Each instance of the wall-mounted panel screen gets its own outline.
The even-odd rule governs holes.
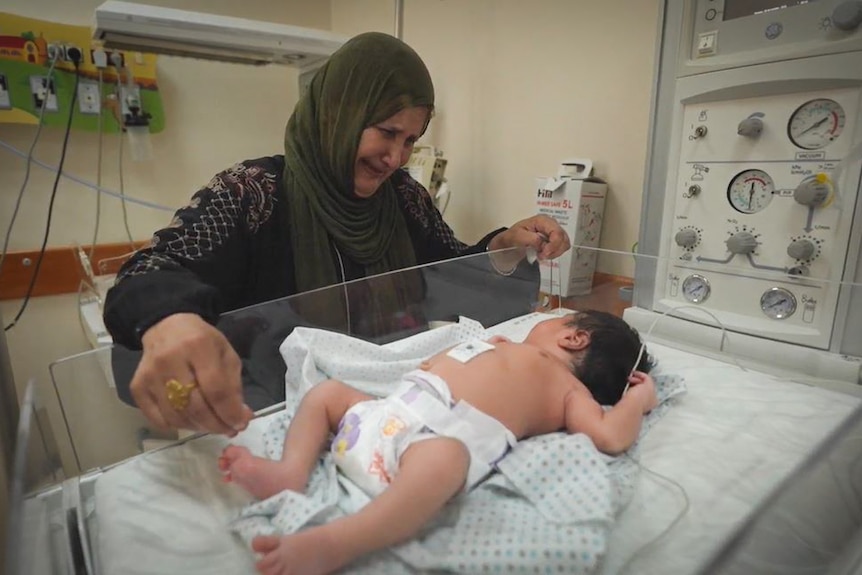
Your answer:
[[[780,10],[786,8],[807,4],[817,0],[725,0],[723,19],[728,20]]]

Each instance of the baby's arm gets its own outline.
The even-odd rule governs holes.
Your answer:
[[[653,409],[657,402],[654,381],[649,375],[636,371],[630,379],[630,387],[627,393],[608,411],[603,410],[585,387],[569,393],[566,399],[565,418],[567,431],[571,433],[584,433],[589,436],[600,451],[613,455],[621,453],[628,449],[637,438],[644,414]]]

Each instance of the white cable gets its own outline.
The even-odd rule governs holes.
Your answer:
[[[42,100],[42,104],[40,108],[39,113],[36,132],[26,155],[25,174],[24,179],[19,191],[11,219],[6,233],[2,250],[0,253],[0,269],[1,271],[7,253],[13,227],[16,221],[22,200],[29,180],[31,167],[33,162],[33,154],[42,130],[44,114],[46,109],[50,91],[52,76],[59,55],[56,51],[45,78],[46,91],[46,95]]]
[[[170,207],[129,196],[122,195],[118,192],[100,186],[64,171],[61,176],[98,193],[100,193],[135,204],[152,209],[174,213],[177,209]],[[5,142],[0,139],[0,147],[5,149],[13,154],[25,159],[28,157],[26,153]],[[59,169],[55,166],[49,165],[33,157],[31,163],[56,174]]]
[[[98,83],[99,105],[97,124],[97,166],[96,183],[97,187],[101,187],[103,148],[103,136],[102,129],[103,111],[102,102],[103,80],[103,73],[101,68],[98,69]],[[100,224],[101,210],[101,193],[96,193],[96,210],[94,231],[89,254],[89,260],[93,262],[93,258],[96,246]]]
[[[651,335],[653,330],[659,321],[672,312],[681,309],[690,309],[700,311],[712,317],[721,329],[721,338],[719,344],[719,352],[723,351],[726,338],[726,328],[722,322],[711,312],[704,308],[687,304],[682,304],[671,307],[656,318],[650,325],[644,337],[637,356],[629,375],[633,374],[641,360],[646,347],[646,341]],[[740,364],[733,355],[729,355],[729,357],[737,367],[743,371],[748,371],[745,367]],[[628,381],[622,393],[625,394],[629,388]]]
[[[123,126],[121,124],[119,134],[118,163],[119,191],[121,198],[121,207],[124,227],[130,244],[133,250],[135,249],[134,240],[130,229],[124,189],[124,175],[123,171],[124,157],[124,135]]]
[[[627,453],[625,455],[642,470],[673,485],[681,494],[684,500],[683,508],[669,524],[655,537],[638,548],[623,565],[617,573],[623,574],[641,554],[655,545],[674,529],[687,513],[691,506],[691,502],[685,489],[680,483],[645,466],[638,460]],[[646,343],[658,322],[673,312],[680,309],[689,309],[698,310],[705,313],[711,317],[721,329],[721,337],[719,345],[719,351],[723,351],[727,334],[724,324],[710,311],[700,307],[687,304],[682,304],[669,308],[657,317],[651,324],[642,340],[639,352],[631,372],[635,371],[645,351]],[[737,361],[731,354],[731,359],[736,366],[744,371],[749,371]],[[627,382],[623,395],[628,390],[629,386]]]
[[[336,245],[334,246],[339,264],[341,272],[342,285],[344,293],[345,303],[345,310],[347,322],[347,335],[351,335],[351,325],[350,308],[346,277],[345,269],[343,265],[342,256]]]
[[[112,60],[117,71],[117,97],[119,104],[119,132],[118,165],[119,189],[124,226],[128,239],[133,250],[135,249],[134,242],[129,226],[127,209],[125,200],[123,164],[124,164],[124,144],[125,122],[122,112],[122,107],[124,103],[122,87],[122,81],[121,74],[125,73],[128,86],[126,90],[131,91],[132,77],[130,71],[121,65],[122,59],[115,51],[112,55]]]
[[[628,569],[642,553],[649,549],[671,532],[687,513],[691,506],[691,502],[685,489],[682,485],[671,478],[663,475],[650,469],[644,465],[638,460],[626,453],[625,455],[642,470],[670,484],[677,489],[684,499],[684,504],[682,509],[676,516],[658,535],[635,550],[632,554],[620,568],[617,573],[620,575]]]

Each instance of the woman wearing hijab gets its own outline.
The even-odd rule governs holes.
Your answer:
[[[380,32],[357,35],[338,50],[316,74],[287,124],[284,155],[244,161],[215,176],[174,218],[170,226],[155,233],[151,245],[135,254],[123,267],[105,301],[105,323],[117,344],[144,351],[130,387],[134,401],[152,423],[163,428],[197,429],[231,435],[245,428],[253,413],[243,402],[239,357],[226,339],[213,325],[222,312],[371,275],[469,254],[518,246],[538,248],[540,257],[553,258],[570,248],[566,234],[553,219],[538,215],[493,232],[472,247],[459,242],[443,220],[425,189],[400,168],[407,162],[415,142],[424,133],[433,112],[434,92],[430,74],[419,56],[403,42]]]

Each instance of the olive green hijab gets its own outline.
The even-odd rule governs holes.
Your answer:
[[[390,181],[386,180],[372,197],[362,199],[354,196],[354,166],[357,149],[363,130],[390,117],[406,107],[423,106],[433,109],[434,93],[430,74],[419,56],[402,41],[383,33],[365,33],[353,38],[340,48],[314,76],[306,93],[302,95],[286,127],[284,187],[288,197],[297,291],[302,292],[340,282],[339,263],[332,253],[330,242],[347,258],[364,266],[366,276],[415,265],[416,259],[406,225]]]

